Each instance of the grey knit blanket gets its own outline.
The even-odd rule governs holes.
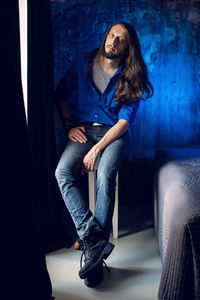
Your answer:
[[[155,162],[155,224],[163,268],[161,277],[158,295],[159,300],[200,300],[200,149],[186,150],[180,153],[180,148],[168,151],[160,151],[156,153]]]

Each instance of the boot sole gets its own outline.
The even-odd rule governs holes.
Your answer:
[[[107,259],[107,258],[111,253],[113,249],[115,246],[114,244],[110,243],[106,245],[106,246],[101,253],[98,259],[91,265],[83,271],[82,272],[82,268],[79,272],[79,276],[81,279],[85,279],[86,277],[90,276],[90,275],[95,267],[102,261],[104,260],[102,259]]]
[[[87,287],[94,288],[100,284],[101,282],[102,284],[103,278],[103,266],[101,262],[100,264],[100,268],[101,268],[99,271],[98,266],[96,266],[97,270],[94,269],[90,276],[85,278],[84,281],[84,283]],[[98,274],[95,274],[95,270],[96,272]]]

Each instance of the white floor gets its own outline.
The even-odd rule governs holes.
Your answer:
[[[110,274],[104,269],[104,280],[99,286],[94,289],[86,287],[78,275],[80,256],[80,251],[75,251],[73,247],[69,249],[63,249],[51,253],[46,256],[47,265],[53,288],[53,294],[56,300],[88,300],[92,299],[99,300],[109,300],[113,299],[128,300],[156,300],[161,272],[161,264],[153,229],[151,223],[148,219],[144,220],[145,208],[142,208],[134,214],[130,213],[130,209],[124,208],[124,210],[120,209],[120,215],[123,215],[123,222],[121,222],[119,233],[120,233],[119,239],[115,240],[111,239],[115,246],[114,250],[106,261],[111,270]],[[140,218],[139,227],[137,222],[132,221]]]

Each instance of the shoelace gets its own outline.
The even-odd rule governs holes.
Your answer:
[[[103,264],[106,268],[106,269],[110,274],[111,271],[104,260],[103,259]]]
[[[81,270],[83,266],[82,265],[83,257],[85,254],[85,250],[84,250],[81,255],[80,264],[80,266]],[[103,259],[103,265],[107,268],[105,269],[109,272],[111,272],[111,271],[104,260]]]

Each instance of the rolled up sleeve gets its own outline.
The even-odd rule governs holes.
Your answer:
[[[140,102],[136,102],[138,103],[132,103],[127,105],[123,104],[120,110],[118,115],[118,119],[123,119],[129,121],[129,122],[131,126],[134,122],[138,108],[139,108]]]

